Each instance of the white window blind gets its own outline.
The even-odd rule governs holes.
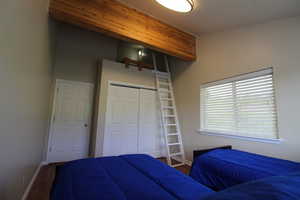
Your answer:
[[[276,111],[272,69],[268,69],[261,71],[252,73],[212,83],[206,84],[201,87],[201,131],[239,136],[267,139],[278,139],[277,122],[277,115]]]

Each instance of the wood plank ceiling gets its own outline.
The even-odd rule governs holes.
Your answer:
[[[192,61],[196,59],[196,38],[191,35],[144,14],[134,9],[128,7],[115,0],[50,0],[50,4],[49,13],[54,19],[75,25],[98,32],[104,33],[110,36],[144,45],[152,49],[177,57],[184,60]]]

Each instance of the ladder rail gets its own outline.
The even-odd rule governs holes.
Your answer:
[[[159,104],[161,115],[160,114],[161,118],[161,124],[163,129],[164,137],[165,146],[167,147],[166,149],[167,158],[167,162],[170,166],[171,165],[171,161],[169,148],[167,146],[168,144],[168,135],[167,137],[168,132],[167,128],[164,126],[165,122],[163,110],[161,109],[163,104],[162,103],[161,98],[160,100],[159,89],[158,91],[159,87],[159,80],[157,76],[158,75],[155,75],[156,77],[157,96]],[[153,64],[155,69],[155,72],[157,72],[157,67],[156,58],[154,53],[152,53],[153,60]]]
[[[182,154],[182,158],[184,163],[186,162],[185,153],[183,146],[183,142],[182,138],[181,129],[179,122],[177,108],[174,94],[173,89],[172,83],[171,76],[168,77],[170,85],[169,83],[169,85],[171,93],[171,97],[173,100],[174,113],[173,113],[175,116],[175,122],[177,125],[177,130],[179,141],[181,144],[180,146]],[[169,63],[166,55],[164,58],[165,59],[165,63],[167,68],[167,71],[170,73]]]
[[[181,131],[179,123],[177,110],[174,95],[170,73],[169,65],[168,60],[166,55],[164,58],[167,72],[158,72],[157,67],[156,56],[154,52],[152,55],[153,59],[153,63],[155,71],[156,82],[157,92],[157,96],[159,100],[159,104],[161,115],[161,121],[163,129],[165,144],[166,148],[167,160],[168,164],[173,167],[181,166],[185,164],[185,154],[183,146]],[[179,152],[171,152],[171,146],[179,146]],[[173,136],[177,137],[177,142],[169,142],[169,136]],[[169,128],[174,126],[176,131],[172,130],[169,135]],[[160,95],[164,93],[169,95],[167,97],[163,97]],[[177,160],[174,156],[181,156],[181,159]],[[164,84],[168,89],[159,87]],[[170,102],[165,107],[164,101]],[[176,162],[178,163],[172,164],[172,160],[178,161]],[[172,123],[168,120],[171,118],[174,120]],[[166,112],[168,110],[172,110],[172,113]]]

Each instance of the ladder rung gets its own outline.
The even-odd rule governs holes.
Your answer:
[[[157,72],[156,71],[157,75],[166,76],[168,76],[171,75],[167,72]]]
[[[173,168],[178,167],[185,165],[185,163],[178,163],[180,164],[171,165],[171,167],[175,167]]]
[[[157,78],[158,82],[169,82],[169,77],[165,76],[159,76],[158,74]]]
[[[165,101],[172,101],[172,99],[170,98],[160,98],[160,100]]]
[[[174,109],[174,107],[172,106],[164,106],[163,109]]]
[[[163,75],[159,74],[156,76],[160,79],[170,80],[168,79],[171,78],[167,75]]]
[[[170,86],[170,83],[162,82],[160,82],[159,85],[165,85]]]
[[[166,124],[166,126],[177,126],[177,124]]]
[[[159,92],[164,93],[171,93],[171,91],[169,90],[165,90],[159,89]]]
[[[156,86],[159,87],[160,85],[165,86],[169,86],[170,88],[171,84],[172,83],[168,82],[168,80],[158,80],[158,84],[160,84]]]
[[[170,157],[182,155],[184,154],[181,152],[177,153],[170,154]]]
[[[174,115],[166,115],[163,117],[168,118],[177,117]]]
[[[169,81],[169,77],[165,77],[157,76],[157,81],[160,83],[171,83]]]
[[[168,145],[170,146],[179,145],[181,144],[179,143],[169,143]]]
[[[172,133],[168,134],[168,136],[176,136],[180,134],[177,133]]]
[[[166,82],[159,81],[161,82],[157,83],[160,84],[156,87],[161,88],[167,88],[167,87],[171,88],[171,87],[170,83]]]

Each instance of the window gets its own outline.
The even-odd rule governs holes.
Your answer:
[[[278,139],[277,120],[273,80],[273,70],[270,69],[260,71],[212,83],[206,84],[201,87],[201,127],[200,131],[225,135],[242,136],[246,137],[268,139]]]

